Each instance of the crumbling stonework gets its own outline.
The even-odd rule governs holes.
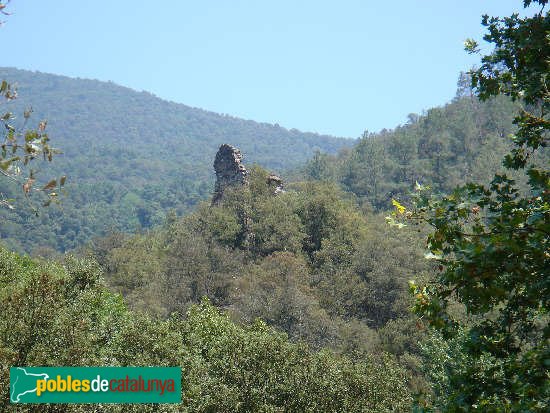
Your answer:
[[[212,205],[219,205],[227,188],[232,187],[241,187],[249,184],[248,177],[248,172],[242,162],[243,157],[240,150],[228,144],[222,144],[216,155],[214,163],[214,167],[216,178],[215,187],[212,201]],[[278,175],[271,174],[266,178],[266,183],[271,189],[273,196],[284,192],[282,179]]]
[[[280,193],[284,192],[283,183],[282,179],[278,176],[273,174],[270,174],[267,179],[267,183],[270,188],[272,188],[273,194],[276,195]]]
[[[218,206],[222,202],[225,191],[229,188],[237,188],[249,185],[248,172],[242,162],[243,157],[239,149],[227,144],[222,144],[216,155],[214,163],[214,167],[216,178],[215,187],[212,202],[212,206]],[[247,248],[254,244],[254,234],[251,229],[252,225],[252,221],[248,213],[249,206],[244,204],[240,205],[236,205],[236,211],[242,229],[239,243],[242,247]],[[282,179],[278,176],[270,173],[265,180],[273,195],[284,192]]]
[[[227,187],[243,186],[248,185],[247,171],[244,165],[241,163],[242,159],[242,153],[236,148],[228,144],[224,144],[220,146],[215,158],[214,166],[216,177],[215,189],[212,201],[212,205],[217,205],[221,200]]]

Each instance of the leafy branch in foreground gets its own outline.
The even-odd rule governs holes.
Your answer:
[[[15,115],[7,109],[9,102],[17,99],[17,89],[5,79],[0,82],[0,104],[7,107],[0,110],[0,118],[4,127],[0,141],[0,174],[6,179],[15,183],[20,186],[32,210],[37,214],[37,209],[30,198],[33,193],[40,193],[44,206],[48,206],[52,201],[57,200],[58,194],[64,186],[67,177],[63,176],[58,179],[52,179],[45,183],[37,182],[37,170],[30,168],[31,162],[38,158],[51,162],[54,155],[62,152],[49,146],[49,138],[46,132],[47,121],[40,121],[36,129],[30,128],[27,125],[32,113],[32,108],[25,110],[23,116],[24,120],[22,125],[18,128],[14,125]],[[0,207],[6,207],[14,210],[14,200],[7,198],[0,190]],[[5,9],[10,0],[4,2],[0,0],[0,13],[4,15],[10,15]]]
[[[37,183],[38,171],[29,167],[38,159],[51,162],[55,154],[62,153],[49,145],[49,136],[46,132],[47,121],[40,121],[36,130],[27,126],[33,109],[24,110],[24,122],[19,128],[14,125],[15,118],[14,114],[7,110],[1,110],[0,118],[4,127],[0,141],[0,173],[5,179],[14,182],[20,186],[32,209],[36,212],[36,207],[31,201],[31,194],[36,193],[42,193],[43,205],[48,206],[52,201],[56,200],[65,183],[66,177],[62,176],[58,179],[52,179],[45,183]],[[0,85],[0,93],[4,105],[17,98],[17,90],[4,79]],[[0,193],[0,205],[13,210],[13,200],[6,198],[4,194]]]
[[[411,281],[410,289],[415,298],[414,312],[450,340],[460,331],[466,331],[459,345],[466,356],[462,365],[449,369],[449,385],[446,392],[436,402],[436,408],[445,411],[544,411],[550,397],[548,369],[550,365],[550,334],[548,308],[550,297],[550,247],[550,176],[545,149],[548,145],[550,97],[547,84],[550,59],[550,15],[543,12],[547,0],[535,1],[543,8],[532,17],[520,18],[518,14],[503,18],[483,16],[482,24],[489,29],[484,39],[496,46],[491,54],[482,58],[482,67],[471,72],[472,86],[482,101],[503,93],[525,105],[513,121],[518,128],[513,140],[514,147],[502,162],[506,168],[524,173],[530,187],[527,194],[521,192],[516,182],[505,174],[496,174],[488,187],[474,182],[458,188],[445,197],[432,196],[418,184],[413,210],[408,210],[395,200],[395,213],[387,219],[391,224],[403,226],[403,222],[425,222],[433,228],[427,240],[429,252],[425,257],[439,261],[439,274],[434,282],[420,286]],[[456,304],[463,307],[468,317],[458,317],[452,309]],[[476,41],[467,40],[466,51],[478,52]],[[526,7],[533,2],[524,1]]]

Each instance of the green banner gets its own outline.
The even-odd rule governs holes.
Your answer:
[[[10,398],[12,403],[179,403],[181,399],[181,369],[177,367],[11,367],[10,372]]]

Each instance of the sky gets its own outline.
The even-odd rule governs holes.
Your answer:
[[[465,38],[482,39],[481,14],[504,16],[521,9],[522,0],[395,0],[390,2],[366,0],[159,0],[155,1],[121,0],[106,2],[83,0],[12,0],[7,8],[11,15],[3,18],[0,34],[4,48],[0,65],[76,77],[110,81],[139,91],[144,90],[171,101],[260,122],[276,123],[284,127],[344,137],[360,137],[365,130],[372,132],[406,123],[407,115],[445,104],[455,96],[458,74],[479,62],[479,57],[469,55],[462,49]]]

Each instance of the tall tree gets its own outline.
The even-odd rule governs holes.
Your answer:
[[[482,101],[501,94],[508,96],[524,105],[514,120],[518,130],[513,139],[513,149],[506,155],[503,163],[506,168],[524,173],[531,189],[526,195],[520,192],[515,181],[504,174],[496,174],[488,187],[474,182],[458,188],[450,195],[439,198],[429,197],[420,185],[414,211],[409,212],[397,202],[395,214],[410,220],[419,219],[431,225],[434,230],[428,237],[429,257],[439,261],[440,274],[434,283],[422,286],[410,285],[416,299],[414,310],[450,340],[460,331],[465,331],[461,346],[466,356],[463,363],[450,370],[448,390],[438,405],[443,411],[547,411],[550,395],[548,373],[550,358],[548,311],[550,296],[550,247],[550,176],[546,151],[548,145],[550,98],[548,83],[550,55],[550,14],[544,10],[547,0],[524,0],[524,7],[534,5],[540,10],[530,17],[520,17],[517,13],[505,18],[483,16],[482,23],[489,30],[484,39],[495,46],[493,52],[482,58],[482,66],[470,72],[473,90]],[[466,40],[466,51],[478,53],[478,44],[473,40]],[[456,303],[466,311],[467,317],[457,317]]]

